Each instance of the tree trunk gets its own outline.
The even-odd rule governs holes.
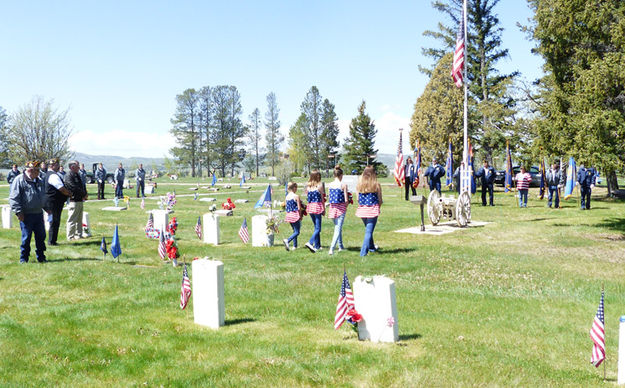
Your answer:
[[[606,174],[607,187],[608,191],[608,196],[612,197],[614,192],[614,191],[619,190],[618,182],[617,180],[616,171],[608,171]]]

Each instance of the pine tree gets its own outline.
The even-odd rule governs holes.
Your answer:
[[[316,86],[312,86],[301,105],[301,111],[305,116],[307,121],[306,130],[306,135],[310,142],[310,148],[309,163],[313,169],[320,169],[322,166],[321,161],[322,151],[322,141],[321,137],[322,131],[321,123],[322,109],[322,100],[318,89]]]
[[[182,163],[191,167],[191,176],[195,177],[196,168],[198,159],[198,145],[199,133],[198,128],[199,118],[198,95],[195,89],[187,89],[181,94],[176,96],[176,100],[177,104],[174,116],[171,120],[173,127],[170,131],[176,139],[177,145],[171,149],[171,153]]]
[[[256,176],[259,176],[259,166],[263,159],[262,154],[263,150],[260,143],[262,139],[261,128],[260,126],[261,124],[260,112],[258,108],[256,108],[249,117],[250,123],[248,134],[250,142],[250,147],[252,151],[252,157],[254,160],[254,165],[256,172]]]
[[[322,106],[320,123],[321,127],[321,143],[322,143],[320,155],[322,161],[326,161],[325,167],[328,169],[334,167],[329,163],[336,160],[336,153],[339,146],[338,136],[339,134],[339,128],[337,122],[338,118],[334,110],[335,107],[327,98],[323,100]]]
[[[275,167],[279,161],[280,151],[280,147],[284,140],[284,136],[280,132],[279,110],[277,103],[275,94],[272,91],[267,97],[267,110],[265,114],[266,141],[267,145],[267,152],[266,157],[268,165],[271,166],[273,177],[275,174]]]
[[[358,115],[352,119],[349,129],[349,136],[344,141],[344,145],[345,153],[342,159],[344,166],[344,171],[350,172],[354,171],[359,174],[363,171],[365,166],[369,165],[373,165],[378,173],[382,173],[385,169],[384,165],[376,160],[376,156],[378,151],[375,147],[375,138],[377,131],[373,122],[366,112],[366,104],[363,100],[358,109]]]

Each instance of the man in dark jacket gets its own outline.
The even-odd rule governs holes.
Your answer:
[[[577,176],[577,180],[580,185],[581,197],[581,210],[590,210],[591,192],[595,185],[596,181],[595,170],[591,168],[589,169],[582,165],[578,171]]]
[[[36,252],[36,257],[39,262],[47,262],[45,255],[45,229],[43,217],[43,210],[45,199],[44,182],[39,177],[39,169],[40,163],[36,161],[26,163],[24,172],[16,177],[11,184],[9,199],[9,203],[13,212],[15,213],[20,222],[21,234],[21,243],[20,264],[28,262],[31,248],[30,243],[32,235],[35,234]]]
[[[445,170],[437,161],[435,157],[432,162],[432,165],[428,167],[424,175],[429,178],[429,182],[430,190],[436,190],[441,192],[441,185],[440,180],[445,174]]]
[[[409,189],[414,197],[416,195],[416,191],[413,185],[414,180],[417,175],[412,159],[409,156],[404,167],[405,185],[405,201],[409,200]]]
[[[7,175],[7,182],[11,185],[13,181],[20,173],[19,169],[18,169],[16,164],[13,164],[12,169]]]
[[[64,183],[70,193],[70,201],[68,205],[67,234],[67,240],[76,240],[81,238],[83,232],[82,228],[83,208],[83,201],[88,199],[86,191],[84,189],[82,181],[79,174],[79,164],[76,160],[69,163],[70,172],[65,176]]]
[[[123,188],[125,177],[125,170],[123,167],[122,163],[119,163],[119,167],[115,170],[114,175],[114,179],[116,183],[116,190],[115,194],[118,199],[122,200],[124,197],[123,192]]]
[[[145,197],[144,191],[145,183],[145,177],[146,173],[143,167],[143,163],[140,163],[139,166],[135,172],[136,186],[136,194],[137,198],[139,198],[141,192],[141,197]]]
[[[107,171],[104,168],[102,163],[99,163],[97,168],[95,172],[95,177],[98,188],[98,192],[97,199],[105,199],[104,195],[104,191],[106,180]]]
[[[58,159],[53,159],[49,161],[49,170],[45,177],[46,183],[46,204],[45,209],[51,218],[50,221],[50,227],[48,233],[48,244],[52,246],[58,245],[57,241],[62,211],[65,203],[70,194],[58,173],[60,165]]]
[[[489,195],[489,205],[494,207],[494,182],[496,174],[494,168],[490,166],[487,160],[484,160],[483,165],[475,174],[475,177],[481,178],[482,194],[482,205],[485,206],[487,205],[486,197],[487,191]]]
[[[546,172],[545,177],[545,181],[547,185],[548,189],[548,207],[551,208],[555,196],[555,208],[559,208],[559,189],[558,187],[562,179],[562,174],[557,163],[553,163],[551,169]]]

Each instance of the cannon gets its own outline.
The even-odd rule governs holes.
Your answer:
[[[471,221],[471,199],[468,192],[464,192],[459,195],[457,199],[453,196],[442,196],[436,189],[430,192],[427,203],[427,212],[432,225],[437,225],[442,217],[451,220],[456,220],[460,227],[465,227]]]

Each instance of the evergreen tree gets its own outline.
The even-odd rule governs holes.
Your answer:
[[[242,109],[240,94],[235,86],[228,86],[228,125],[229,129],[228,133],[229,137],[229,146],[227,152],[227,160],[231,171],[231,175],[234,176],[234,168],[238,163],[243,162],[246,152],[243,146],[244,142],[243,140],[247,133],[247,129],[241,121]]]
[[[307,134],[307,128],[308,122],[305,114],[301,113],[296,122],[289,130],[288,151],[289,158],[293,164],[296,173],[309,172],[310,170],[310,160],[309,156],[311,152],[311,149]]]
[[[280,147],[285,137],[280,133],[279,108],[278,108],[275,94],[272,91],[267,97],[267,110],[265,114],[266,141],[267,145],[267,152],[266,156],[268,165],[271,166],[272,176],[275,174],[275,167],[278,163],[280,154]]]
[[[222,176],[225,176],[232,155],[230,153],[230,144],[229,103],[229,95],[230,97],[229,87],[225,85],[221,85],[212,88],[213,114],[213,122],[212,137],[213,151],[215,158],[215,165],[221,172]]]
[[[321,137],[322,133],[321,119],[322,113],[322,100],[318,89],[316,86],[312,86],[301,105],[301,111],[305,116],[307,121],[306,130],[306,135],[310,142],[310,146],[309,163],[312,168],[319,169],[324,165],[321,164],[322,148],[322,141]]]
[[[9,158],[9,144],[7,141],[7,121],[8,117],[5,110],[0,106],[0,168],[11,168],[11,162]]]
[[[321,127],[321,160],[326,162],[324,166],[328,169],[334,167],[329,164],[337,158],[331,158],[331,156],[335,156],[339,145],[338,137],[339,133],[339,128],[337,122],[338,118],[334,110],[335,107],[327,98],[323,100],[322,106],[320,123]]]
[[[263,157],[262,153],[263,151],[262,147],[260,143],[262,139],[261,129],[260,127],[261,123],[260,112],[258,108],[256,108],[249,117],[250,123],[248,134],[250,142],[250,147],[252,151],[252,157],[254,161],[254,167],[249,172],[253,171],[255,168],[256,176],[259,176],[259,164],[263,162]],[[250,165],[248,162],[246,167],[247,169]]]
[[[342,159],[344,166],[344,171],[351,172],[355,170],[359,175],[366,165],[374,165],[378,174],[386,175],[386,167],[375,159],[378,151],[375,147],[375,138],[377,131],[373,122],[366,112],[366,104],[363,100],[358,109],[358,115],[352,119],[349,129],[349,136],[344,141],[344,145],[345,153]]]
[[[206,170],[207,176],[210,176],[211,171],[212,151],[212,145],[211,141],[212,137],[213,124],[214,106],[212,100],[212,90],[210,86],[206,86],[201,88],[198,94],[199,104],[200,134],[199,154],[204,163]]]
[[[171,120],[173,127],[170,131],[175,138],[177,145],[170,150],[172,154],[176,158],[182,163],[188,165],[191,169],[191,176],[195,178],[198,159],[198,151],[199,135],[198,126],[199,118],[198,95],[195,89],[187,89],[181,94],[176,96],[176,100],[177,104],[174,116]]]

